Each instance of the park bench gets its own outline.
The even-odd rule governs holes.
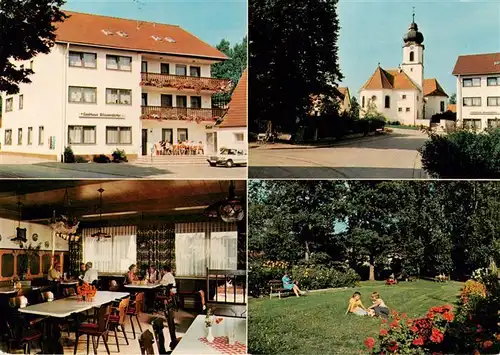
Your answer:
[[[294,291],[292,290],[291,290],[283,288],[283,282],[280,280],[272,280],[268,282],[268,284],[270,291],[269,295],[271,300],[272,294],[276,295],[277,294],[279,299],[281,299],[281,295],[288,295]]]

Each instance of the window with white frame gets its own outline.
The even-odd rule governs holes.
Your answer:
[[[235,142],[243,142],[244,140],[244,133],[233,133]]]
[[[18,106],[19,104],[19,110],[22,110],[24,105],[24,96],[25,95],[21,94],[19,96],[19,101]]]
[[[481,106],[481,97],[464,97],[463,100],[463,106]]]
[[[496,119],[488,119],[488,128],[500,128],[500,119],[498,118],[494,118]]]
[[[131,71],[132,69],[131,65],[132,63],[132,58],[130,57],[123,56],[107,55],[106,58],[106,68],[112,70]]]
[[[7,98],[5,104],[6,104],[5,111],[8,112],[13,111],[13,98]]]
[[[488,97],[487,100],[487,106],[500,106],[500,97]]]
[[[474,130],[477,131],[481,129],[481,119],[464,119],[463,122],[463,127],[466,129]]]
[[[407,112],[410,112],[410,108],[408,107],[407,106],[405,111]]]
[[[237,256],[238,252],[237,245],[237,234],[236,230],[231,232],[211,232],[210,237],[210,269],[225,270],[237,270]]]
[[[70,86],[69,89],[69,102],[74,103],[90,103],[95,104],[97,101],[97,88],[86,87],[82,87]]]
[[[500,77],[488,77],[487,80],[487,86],[500,86]]]
[[[34,127],[28,127],[27,139],[27,143],[28,145],[32,145],[33,128]]]
[[[127,105],[131,105],[131,97],[132,91],[127,89],[119,89],[110,88],[106,89],[106,103],[109,104]]]
[[[199,232],[197,233],[176,233],[175,238],[176,267],[176,276],[205,276],[206,274],[207,261],[206,248],[206,240],[204,232]]]
[[[18,128],[18,143],[16,144],[21,145],[22,145],[23,137],[23,130],[22,128]]]
[[[68,126],[68,144],[96,144],[96,126]]]
[[[193,108],[201,108],[201,101],[202,101],[200,96],[191,96],[190,99],[190,107]]]
[[[97,66],[97,54],[95,53],[78,52],[74,51],[70,51],[69,54],[69,66],[71,67],[92,68],[96,68]]]
[[[112,127],[108,126],[106,128],[106,144],[132,144],[132,127],[122,127],[116,126]]]
[[[4,144],[7,145],[12,145],[12,129],[6,129],[5,131]]]
[[[481,79],[479,78],[464,78],[462,82],[463,82],[463,87],[480,87],[481,85]]]
[[[38,131],[38,145],[43,145],[44,143],[44,126],[39,126]]]
[[[93,268],[97,269],[99,273],[123,273],[127,271],[129,266],[136,263],[136,235],[114,235],[113,233],[111,238],[101,239],[99,241],[95,238],[88,236],[84,237],[83,243],[84,260],[93,262]]]
[[[186,76],[187,74],[187,66],[185,65],[177,64],[175,69],[176,73],[176,75],[182,76]]]

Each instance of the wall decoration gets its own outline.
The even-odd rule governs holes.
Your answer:
[[[175,269],[175,232],[173,224],[168,224],[166,225],[151,225],[139,227],[137,231],[137,262],[138,266],[146,266],[149,264],[153,264],[159,269],[168,264],[173,269]]]
[[[36,233],[35,232],[32,236],[32,240],[36,242],[38,239],[38,234]]]
[[[49,248],[50,244],[49,241],[46,241],[44,245],[45,245],[46,248]]]

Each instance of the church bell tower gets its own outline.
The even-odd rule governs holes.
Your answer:
[[[423,90],[424,70],[424,45],[422,44],[424,40],[423,34],[418,31],[418,25],[414,22],[415,14],[413,12],[413,19],[406,34],[403,38],[404,43],[403,48],[403,60],[401,66],[402,70]]]

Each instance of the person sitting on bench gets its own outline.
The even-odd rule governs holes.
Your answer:
[[[299,288],[295,282],[294,283],[290,277],[288,272],[285,272],[285,274],[282,279],[283,284],[283,288],[287,290],[293,290],[293,291],[298,298],[302,293],[302,292]]]

